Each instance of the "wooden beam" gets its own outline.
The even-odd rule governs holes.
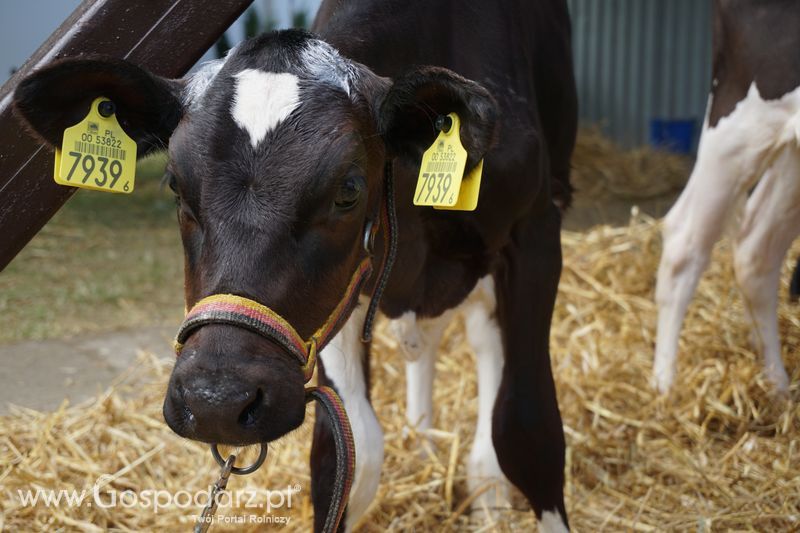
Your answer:
[[[250,4],[253,0],[85,0],[60,26],[0,90],[0,271],[4,268],[57,211],[77,189],[55,184],[52,178],[53,155],[50,149],[41,145],[26,133],[12,112],[12,94],[19,81],[35,70],[57,59],[92,53],[124,58],[163,76],[179,77],[186,73]]]

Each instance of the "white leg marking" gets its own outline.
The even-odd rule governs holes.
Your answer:
[[[435,365],[438,342],[434,348],[425,347],[417,361],[406,361],[406,395],[407,399],[406,410],[407,424],[409,428],[414,428],[418,431],[423,432],[431,428],[433,416],[433,382],[435,375]]]
[[[737,204],[766,168],[771,156],[783,145],[797,142],[800,102],[800,89],[786,95],[781,100],[764,101],[753,83],[746,99],[739,103],[733,113],[723,119],[712,129],[705,123],[696,164],[686,188],[663,222],[664,247],[658,274],[656,297],[659,309],[657,341],[654,368],[654,384],[662,392],[666,392],[674,380],[679,337],[684,317],[698,282],[709,261],[711,249],[720,236],[728,219]]]
[[[299,94],[298,77],[292,74],[268,72],[252,69],[245,69],[233,76],[237,79],[236,89],[232,109],[232,116],[237,125],[246,130],[250,136],[252,146],[256,147],[277,124],[289,116],[300,103]]]
[[[568,533],[568,529],[565,524],[558,510],[551,511],[544,511],[540,520],[539,521],[539,530],[543,533]]]
[[[766,374],[779,390],[788,391],[789,381],[782,362],[777,319],[777,303],[780,274],[783,259],[789,247],[800,231],[800,154],[796,148],[787,148],[777,158],[774,165],[764,176],[748,200],[743,220],[737,239],[734,261],[737,279],[743,294],[747,314],[752,323],[754,346],[764,357]]]
[[[418,360],[424,348],[423,340],[421,336],[421,332],[417,326],[417,318],[414,312],[409,311],[397,318],[389,321],[389,329],[400,345],[401,352],[407,361],[414,361]]]
[[[500,468],[492,439],[492,417],[498,390],[501,382],[504,359],[500,329],[494,316],[496,305],[493,278],[485,277],[478,285],[468,300],[464,311],[467,336],[476,356],[478,387],[478,418],[474,442],[468,461],[468,488],[471,493],[492,486],[473,501],[472,507],[474,511],[489,510],[510,506],[509,497],[509,483]]]
[[[418,319],[414,313],[406,313],[390,324],[392,330],[398,337],[402,351],[406,357],[406,390],[407,394],[406,415],[408,427],[412,427],[419,431],[424,431],[431,428],[433,417],[433,383],[435,375],[435,363],[438,349],[444,330],[452,319],[452,311],[447,311],[439,317],[428,319]]]
[[[364,379],[363,368],[364,347],[360,340],[360,335],[368,302],[361,296],[360,304],[354,311],[340,332],[320,354],[327,377],[333,382],[343,402],[351,425],[356,448],[356,468],[346,517],[345,530],[350,531],[359,518],[364,514],[376,494],[379,484],[384,452],[383,433],[373,409],[367,398],[366,384]]]

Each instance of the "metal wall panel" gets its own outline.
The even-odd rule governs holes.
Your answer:
[[[711,76],[711,8],[709,0],[568,0],[573,22],[573,43],[581,122],[599,124],[609,136],[624,146],[630,147],[648,143],[651,119],[681,120],[692,119],[696,121],[698,133],[704,116]]]

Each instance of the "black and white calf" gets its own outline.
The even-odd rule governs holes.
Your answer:
[[[248,41],[186,80],[164,80],[122,60],[76,59],[58,62],[23,81],[15,94],[15,108],[37,135],[56,146],[64,129],[82,119],[95,96],[113,99],[121,123],[144,155],[155,146],[169,143],[168,179],[176,195],[185,256],[187,306],[210,295],[229,294],[265,305],[286,319],[304,340],[321,326],[343,296],[353,273],[365,259],[364,238],[377,218],[384,195],[384,170],[389,162],[395,180],[399,237],[397,259],[380,306],[389,318],[421,322],[420,328],[441,335],[435,320],[461,305],[479,282],[486,303],[471,310],[470,340],[477,348],[481,399],[477,441],[470,460],[473,483],[504,476],[526,496],[545,530],[562,531],[568,527],[563,497],[565,443],[550,364],[549,330],[561,267],[560,208],[570,204],[569,162],[575,139],[576,109],[567,6],[564,0],[465,2],[450,0],[327,0],[321,6],[312,34],[296,30],[271,33]],[[196,329],[185,341],[171,378],[164,406],[165,421],[180,435],[208,442],[243,444],[273,441],[302,424],[305,412],[304,373],[289,352],[271,340],[236,325],[213,323]],[[357,465],[344,527],[350,529],[373,499],[379,482],[383,452],[381,428],[369,402],[368,347],[359,340],[366,304],[358,306],[320,357],[320,380],[338,389],[354,431]],[[412,205],[422,152],[436,139],[435,119],[452,112],[459,114],[468,171],[485,158],[479,205],[475,212],[441,211]],[[312,492],[318,529],[329,505],[335,451],[329,421],[318,416],[312,451]],[[426,349],[409,368],[409,388],[420,403],[409,405],[409,416],[421,425],[429,424],[433,349]],[[373,255],[380,259],[384,242],[378,238]]]
[[[674,379],[680,332],[685,314],[700,277],[707,266],[712,248],[731,218],[736,222],[734,262],[737,280],[743,295],[747,314],[752,323],[754,346],[763,354],[767,375],[779,390],[787,390],[789,381],[782,362],[776,311],[780,269],[787,250],[800,231],[800,48],[800,2],[793,0],[715,0],[714,5],[714,40],[713,84],[696,164],[686,188],[664,221],[664,249],[659,270],[656,296],[659,308],[657,343],[654,370],[655,385],[662,391],[668,390]]]

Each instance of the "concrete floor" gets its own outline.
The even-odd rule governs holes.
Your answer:
[[[120,332],[110,332],[95,336],[69,339],[57,339],[41,341],[28,341],[0,346],[0,414],[7,413],[9,403],[40,410],[52,410],[57,408],[66,397],[72,403],[77,403],[104,390],[120,373],[131,365],[140,351],[148,351],[164,357],[174,357],[170,343],[178,327],[174,327],[150,327]]]

